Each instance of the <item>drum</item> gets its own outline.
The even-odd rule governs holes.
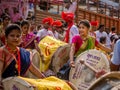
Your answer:
[[[52,61],[54,58],[55,57],[55,58],[54,62],[58,61],[57,60],[56,58],[57,58],[55,55],[55,52],[57,56],[58,55],[60,56],[58,58],[62,56],[64,56],[59,54],[59,53],[63,53],[65,51],[63,51],[64,49],[67,53],[69,50],[67,49],[70,49],[68,44],[64,42],[58,40],[52,37],[48,36],[45,37],[39,42],[39,47],[44,55],[44,61],[40,62],[40,69],[42,72],[46,72],[44,71],[48,70],[49,67],[51,63],[51,59]],[[66,57],[65,55],[65,58],[61,59],[62,62]],[[52,56],[52,59],[51,58]]]
[[[37,90],[34,88],[36,87],[30,84],[24,80],[20,79],[22,78],[14,77],[10,77],[6,79],[5,79],[2,81],[4,89],[5,90]]]
[[[5,90],[76,90],[74,86],[71,87],[72,84],[69,83],[69,84],[62,80],[61,80],[58,78],[51,76],[52,77],[48,77],[44,79],[33,79],[21,77],[10,77],[6,79],[5,79],[2,81],[4,89]]]
[[[88,89],[89,90],[120,90],[120,72],[110,72],[106,74],[99,78],[94,82],[92,83]]]
[[[57,74],[58,71],[59,73],[59,69],[66,63],[67,63],[67,62],[69,59],[70,45],[63,45],[65,46],[60,46],[56,51],[51,58],[51,67],[53,71]]]
[[[78,56],[77,57],[75,61],[75,68],[71,68],[69,76],[69,80],[76,85],[76,87],[80,90],[87,90],[88,88],[91,84],[93,82],[96,80],[95,76],[95,72],[93,71],[103,70],[103,69],[107,72],[109,72],[110,71],[109,62],[105,54],[104,54],[100,51],[93,49],[91,50],[89,50],[82,53]],[[81,60],[85,61],[84,62],[84,64],[80,63]],[[89,66],[91,67],[88,67]]]
[[[32,53],[32,58],[31,56],[32,62],[37,68],[40,68],[40,64],[41,58],[39,52],[35,49],[26,49]],[[34,75],[33,75],[29,70],[26,74],[26,76],[30,78],[35,78],[33,79],[38,78]]]

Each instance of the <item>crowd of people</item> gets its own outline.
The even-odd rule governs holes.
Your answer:
[[[117,31],[115,27],[109,28],[105,27],[105,25],[101,24],[98,23],[100,22],[94,21],[91,22],[87,20],[80,20],[77,26],[74,22],[74,17],[76,16],[72,13],[70,13],[62,12],[61,16],[63,20],[64,21],[57,20],[53,20],[53,18],[49,17],[47,17],[42,20],[42,24],[38,24],[37,26],[33,25],[32,21],[32,17],[29,16],[26,20],[22,20],[19,16],[17,20],[15,16],[12,21],[11,18],[7,12],[3,13],[0,19],[0,69],[0,81],[8,77],[12,76],[16,76],[21,75],[19,76],[24,76],[27,71],[28,70],[29,70],[35,75],[39,78],[44,78],[45,76],[32,62],[31,57],[32,59],[32,55],[31,50],[35,49],[39,53],[41,57],[45,57],[42,53],[40,48],[38,47],[38,43],[46,36],[50,36],[54,38],[55,39],[60,40],[69,44],[70,44],[70,57],[68,62],[67,65],[74,68],[75,67],[74,62],[75,62],[75,58],[83,52],[90,49],[100,49],[106,52],[110,57],[110,65],[111,71],[117,71],[119,70],[120,60],[120,45],[120,41],[116,31]],[[16,9],[13,10],[16,12]],[[31,49],[30,50],[26,50],[29,49]]]

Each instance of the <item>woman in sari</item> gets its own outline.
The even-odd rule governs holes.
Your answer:
[[[2,20],[3,18],[3,22],[0,29],[1,29],[0,32],[0,39],[3,44],[5,44],[5,28],[9,25],[10,21],[10,17],[6,15],[4,16],[3,16]]]
[[[35,49],[35,42],[33,41],[37,41],[38,43],[38,37],[37,37],[31,32],[32,33],[29,32],[30,26],[29,22],[27,20],[23,20],[21,23],[21,28],[23,33],[22,34],[22,40],[21,47],[29,49]]]
[[[22,47],[26,49],[31,52],[32,52],[33,56],[33,61],[31,62],[33,62],[35,66],[37,66],[38,69],[40,66],[40,60],[44,60],[43,54],[42,53],[39,47],[38,46],[39,39],[36,35],[31,32],[29,32],[30,28],[30,25],[28,21],[27,20],[23,20],[21,23],[22,35],[22,41],[20,45]],[[28,76],[33,78],[37,78],[35,77],[30,73],[28,73]]]
[[[111,52],[112,50],[108,48],[105,47],[96,40],[95,37],[89,36],[89,32],[90,28],[91,25],[90,25],[89,21],[85,20],[82,21],[81,20],[78,26],[79,26],[79,34],[74,36],[72,39],[72,42],[70,52],[70,61],[69,61],[61,68],[59,73],[57,74],[63,77],[64,77],[66,78],[64,79],[69,79],[68,76],[69,78],[68,74],[69,76],[70,67],[75,67],[75,63],[74,62],[76,57],[82,53],[83,52],[90,49],[94,49],[95,47],[95,46],[107,52]],[[98,74],[104,74],[104,71],[101,71],[97,73],[96,75],[97,77],[101,76]],[[64,72],[64,74],[62,73],[60,72]],[[64,75],[67,75],[65,76]]]
[[[4,79],[8,77],[15,76],[25,76],[25,74],[27,71],[28,70],[29,70],[35,75],[39,78],[44,78],[44,75],[39,71],[40,70],[36,68],[31,61],[32,54],[28,51],[27,51],[24,49],[17,46],[20,44],[21,38],[21,34],[22,32],[19,26],[15,24],[12,24],[8,26],[5,31],[6,42],[6,46],[5,44],[4,46],[0,48],[0,80]]]
[[[80,34],[73,37],[72,39],[72,43],[70,53],[70,64],[73,68],[74,66],[74,62],[73,57],[75,56],[76,57],[83,52],[90,49],[94,49],[95,47],[95,46],[101,49],[106,52],[111,52],[112,50],[104,46],[100,43],[93,37],[88,35],[91,26],[89,22],[90,21],[84,20],[82,22],[81,20],[78,26],[79,26],[79,32]]]

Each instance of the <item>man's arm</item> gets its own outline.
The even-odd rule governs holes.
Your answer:
[[[111,71],[118,71],[119,70],[120,60],[120,40],[118,40],[115,45],[113,55],[110,63],[110,67]]]

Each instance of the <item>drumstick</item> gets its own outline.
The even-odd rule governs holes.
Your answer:
[[[96,73],[98,72],[98,71],[87,63],[83,60],[80,60],[80,63],[83,64],[89,68]]]

